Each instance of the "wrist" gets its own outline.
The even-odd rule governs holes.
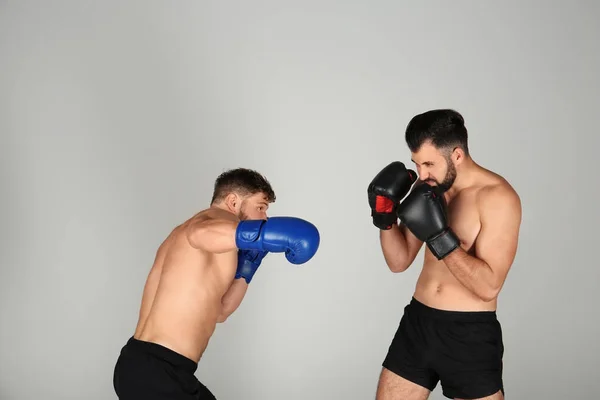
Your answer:
[[[253,277],[257,270],[260,265],[249,260],[244,260],[239,262],[237,270],[235,275],[235,279],[239,279],[243,278],[248,285],[252,281]]]
[[[259,240],[262,228],[266,220],[244,220],[239,222],[236,229],[235,238],[236,247],[239,249],[248,250],[262,250],[262,242]]]
[[[443,231],[427,240],[427,245],[430,250],[435,257],[439,260],[444,259],[447,255],[451,253],[455,250],[460,247],[460,240],[451,228],[447,227]]]
[[[249,285],[251,281],[254,274],[243,275],[239,273],[236,273],[235,278],[235,280],[243,279],[246,284]]]
[[[395,210],[391,213],[383,213],[372,210],[371,217],[372,215],[372,221],[375,226],[381,230],[390,230],[397,222],[397,216]]]
[[[243,278],[248,285],[251,282],[254,276],[261,264],[263,259],[269,252],[264,251],[248,250],[238,250],[238,262],[235,277],[235,279]]]

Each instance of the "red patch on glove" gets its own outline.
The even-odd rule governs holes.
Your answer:
[[[385,197],[380,196],[376,196],[376,206],[375,208],[376,212],[381,213],[392,213],[393,211],[394,203],[389,199]]]

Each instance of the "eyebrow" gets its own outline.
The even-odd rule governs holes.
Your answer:
[[[434,164],[433,161],[425,161],[420,164],[428,165],[432,165]],[[411,157],[411,161],[415,164],[418,164],[412,159]]]

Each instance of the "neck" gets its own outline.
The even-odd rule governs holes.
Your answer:
[[[466,158],[457,168],[457,176],[451,188],[447,192],[448,196],[451,198],[457,194],[464,189],[469,187],[473,185],[475,178],[476,173],[480,167],[470,158]]]
[[[210,208],[215,209],[217,209],[232,213],[234,213],[227,205],[222,202],[223,203],[214,203],[210,205]]]

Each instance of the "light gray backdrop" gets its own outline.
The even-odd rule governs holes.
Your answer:
[[[221,400],[373,399],[381,362],[420,272],[421,257],[405,274],[392,274],[385,265],[367,203],[366,187],[373,176],[391,160],[411,161],[402,137],[411,116],[436,107],[454,107],[465,115],[474,160],[506,177],[520,193],[524,210],[519,252],[500,299],[499,316],[504,327],[506,388],[509,399],[587,399],[597,396],[599,387],[598,303],[593,293],[598,281],[598,159],[600,7],[590,1],[548,2],[434,1],[411,4],[392,1],[190,1],[168,2],[0,1],[0,113],[2,190],[0,304],[0,396],[3,400],[52,399],[113,399],[112,370],[120,348],[133,332],[144,281],[157,247],[171,228],[209,203],[214,178],[225,169],[242,166],[258,169],[269,177],[279,197],[270,215],[295,215],[312,221],[320,228],[323,243],[316,257],[304,266],[293,266],[275,254],[262,265],[241,308],[215,334],[196,374]],[[441,399],[439,386],[431,399]]]

